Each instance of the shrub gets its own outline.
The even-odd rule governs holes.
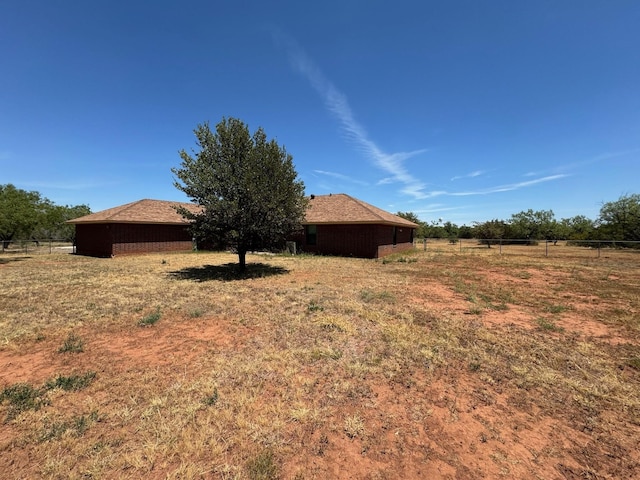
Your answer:
[[[364,422],[362,418],[358,415],[352,415],[354,416],[349,416],[345,419],[344,430],[346,434],[349,438],[354,438],[360,436],[364,433]]]
[[[149,326],[153,325],[159,321],[161,317],[161,313],[158,307],[155,312],[148,315],[142,318],[138,323],[139,326]]]
[[[309,304],[307,308],[308,311],[310,312],[323,311],[324,309],[324,307],[314,300],[312,300]]]
[[[38,389],[27,383],[18,383],[4,388],[0,395],[0,404],[4,403],[5,399],[8,402],[9,408],[6,421],[9,421],[15,418],[21,413],[28,410],[37,410],[42,406],[48,404],[48,400],[44,396],[46,392],[44,389]]]
[[[555,332],[560,332],[564,330],[562,327],[558,326],[552,321],[541,317],[536,320],[536,322],[541,329],[543,330]]]
[[[58,350],[59,353],[80,353],[84,351],[84,341],[73,332],[68,335],[63,344]]]
[[[205,398],[202,402],[207,406],[212,406],[216,405],[219,399],[219,396],[217,388],[214,388],[213,393]]]
[[[96,372],[88,372],[82,375],[64,376],[60,375],[54,379],[48,381],[44,386],[49,390],[60,388],[66,391],[75,391],[83,389],[87,387],[92,383],[96,376]]]
[[[277,467],[275,463],[273,453],[269,450],[265,450],[252,459],[247,462],[247,471],[248,475],[251,480],[274,480],[278,478]]]

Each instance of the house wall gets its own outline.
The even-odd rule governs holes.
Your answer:
[[[191,237],[186,226],[178,225],[134,224],[77,224],[76,229],[76,253],[83,255],[98,256],[107,257],[105,256],[155,252],[188,251],[192,250],[192,242]]]
[[[193,246],[191,237],[186,226],[178,225],[131,224],[112,224],[113,255],[156,252],[184,251],[188,251],[192,250]]]
[[[316,245],[308,245],[304,233],[300,232],[292,238],[298,245],[298,250],[311,253],[368,258],[377,258],[394,253],[405,251],[413,247],[412,238],[412,229],[405,227],[396,227],[396,245],[393,245],[393,227],[388,225],[360,224],[349,224],[345,225],[317,225]]]
[[[414,248],[413,240],[414,238],[414,229],[405,227],[396,227],[396,244],[390,243],[379,243],[377,251],[377,259],[391,254],[410,250]],[[390,233],[387,231],[384,238],[389,238],[386,236]],[[391,235],[393,238],[393,230],[391,230]]]
[[[413,242],[405,242],[403,243],[398,243],[395,245],[382,245],[378,247],[377,257],[375,258],[379,258],[395,253],[399,253],[410,250],[414,248]]]
[[[110,257],[112,253],[111,231],[108,224],[76,224],[76,253],[82,255],[101,257]]]

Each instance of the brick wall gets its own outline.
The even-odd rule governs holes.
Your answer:
[[[378,247],[378,258],[380,258],[390,254],[403,252],[414,248],[413,242],[406,243],[398,243],[394,246],[395,245],[382,245]]]
[[[386,225],[360,224],[347,224],[345,225],[317,225],[316,245],[308,245],[304,234],[301,232],[291,237],[297,243],[300,250],[304,252],[344,256],[350,256],[366,258],[378,258],[383,256],[412,248],[413,229],[404,227],[396,227],[396,246],[393,245],[393,237],[394,227]]]
[[[192,249],[192,240],[187,227],[179,225],[127,224],[78,224],[76,228],[76,253],[84,255],[107,257],[117,255],[155,252],[188,251]]]
[[[156,252],[185,251],[192,250],[192,242],[190,234],[185,226],[177,225],[114,224],[113,223],[112,229],[113,255],[117,255]]]
[[[101,224],[76,224],[76,253],[82,255],[102,257],[110,257],[112,253],[111,231],[109,225]]]

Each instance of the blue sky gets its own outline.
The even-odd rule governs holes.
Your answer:
[[[241,118],[252,131],[260,126],[290,152],[308,194],[347,193],[391,212],[413,211],[424,221],[448,220],[459,225],[496,218],[505,219],[522,210],[553,210],[557,219],[581,215],[595,219],[603,202],[616,200],[623,194],[640,192],[640,3],[636,0],[436,1],[193,1],[9,0],[0,3],[0,183],[38,192],[60,205],[88,204],[94,212],[143,198],[189,201],[173,185],[171,168],[180,166],[179,150],[195,148],[194,127],[208,120],[212,127],[224,117]]]

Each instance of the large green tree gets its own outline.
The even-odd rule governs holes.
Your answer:
[[[5,248],[13,239],[26,238],[31,237],[42,217],[43,209],[43,200],[38,192],[30,192],[17,188],[11,184],[0,185],[0,238]]]
[[[16,188],[13,184],[0,185],[0,240],[5,248],[14,240],[39,239],[49,239],[72,240],[75,234],[75,226],[65,224],[65,221],[91,213],[89,207],[85,205],[73,206],[60,206],[56,205],[36,191],[27,191]]]
[[[420,224],[421,222],[417,215],[413,212],[409,211],[405,212],[399,211],[395,214],[398,216],[405,219],[417,224]]]
[[[474,234],[476,238],[481,239],[481,243],[486,244],[490,249],[492,244],[496,244],[504,237],[508,229],[508,224],[502,220],[495,219],[490,221],[480,222],[475,222],[473,229]]]
[[[618,200],[605,203],[601,207],[599,219],[598,218],[600,236],[606,238],[614,240],[635,241],[640,240],[640,194],[631,194],[621,196]]]
[[[90,208],[86,205],[68,206],[62,206],[47,202],[43,207],[43,215],[38,225],[34,234],[37,238],[48,239],[55,239],[69,241],[75,241],[75,225],[67,224],[67,221],[87,215],[91,213]]]
[[[560,237],[570,240],[586,240],[593,239],[595,228],[594,221],[583,215],[576,215],[576,216],[562,219],[559,225]]]
[[[530,209],[528,210],[513,214],[509,223],[510,229],[510,234],[514,238],[532,240],[530,241],[550,239],[557,239],[558,235],[557,223],[552,210],[548,210],[534,211]]]
[[[307,205],[303,182],[297,178],[291,155],[274,140],[268,140],[263,129],[259,128],[251,135],[247,126],[240,119],[224,118],[217,125],[215,131],[211,131],[208,123],[198,125],[194,131],[199,149],[188,154],[185,150],[180,151],[181,167],[171,169],[176,178],[175,186],[202,207],[202,212],[194,214],[182,209],[180,213],[193,222],[194,234],[201,239],[235,248],[238,254],[240,272],[246,269],[246,253],[253,250],[278,246],[283,243],[287,235],[298,229],[305,216]]]

